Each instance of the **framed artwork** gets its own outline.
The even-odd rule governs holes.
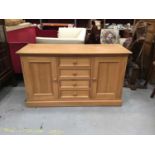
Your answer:
[[[119,43],[119,30],[115,29],[102,29],[101,32],[100,39],[100,43],[103,44],[115,44]]]

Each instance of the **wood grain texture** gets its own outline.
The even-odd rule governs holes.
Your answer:
[[[89,99],[85,100],[87,99],[83,100],[85,99],[79,100],[66,100],[62,99],[64,100],[58,100],[46,101],[48,100],[42,101],[26,101],[26,105],[30,107],[54,107],[69,106],[73,107],[76,106],[121,106],[122,104],[122,100],[87,100]]]
[[[42,52],[42,55],[38,54],[34,55],[33,54],[21,55],[21,60],[24,78],[25,83],[27,100],[26,102],[28,106],[86,106],[121,105],[122,101],[121,99],[122,93],[122,89],[124,76],[127,60],[127,54],[109,54],[105,56],[104,54],[98,55],[94,53],[94,54],[77,55],[72,55],[71,57],[66,54],[62,54],[58,56],[51,54],[47,55]],[[93,45],[94,47],[99,46],[97,45]],[[113,50],[116,48],[113,46]]]
[[[91,44],[28,44],[17,52],[17,54],[34,54],[32,55],[38,54],[36,55],[41,54],[41,55],[50,54],[57,54],[55,55],[65,54],[69,55],[74,54],[72,55],[79,54],[85,55],[88,54],[126,54],[126,55],[130,54],[130,51],[125,48],[121,45],[117,44],[95,44],[97,45]]]

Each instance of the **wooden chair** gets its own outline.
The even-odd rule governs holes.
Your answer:
[[[150,97],[153,98],[155,94],[155,87],[152,92]],[[155,67],[155,60],[153,63],[154,69]]]
[[[89,33],[87,30],[86,38],[86,42],[84,43],[89,44],[100,44],[100,31],[102,30],[98,29],[98,27],[96,25],[94,19],[92,22],[92,27],[89,31]]]
[[[146,80],[144,84],[144,87],[147,88],[148,83],[152,75],[155,70],[155,37],[154,35],[154,39],[153,39],[150,53],[149,58],[150,62],[149,65],[148,69],[149,68],[147,75]],[[155,94],[155,87],[150,97],[153,98]]]
[[[131,51],[132,51],[132,55],[130,56],[129,57],[126,73],[126,78],[127,84],[125,86],[129,87],[133,90],[136,90],[138,86],[137,82],[138,80],[141,76],[143,72],[143,52],[144,44],[146,36],[147,30],[147,23],[145,22],[138,22],[140,23],[135,26],[135,29],[133,33],[132,42],[128,44],[127,48]]]

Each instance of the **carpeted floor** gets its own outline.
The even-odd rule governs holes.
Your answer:
[[[155,134],[155,97],[153,100],[149,97],[152,90],[152,85],[147,89],[139,89],[135,91],[125,88],[123,90],[123,98],[124,102],[121,107],[63,107],[41,108],[27,108],[24,103],[25,97],[25,93],[23,84],[21,84],[16,87],[6,87],[0,91],[0,134]]]

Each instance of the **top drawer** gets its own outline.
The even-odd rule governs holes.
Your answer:
[[[60,67],[73,66],[79,66],[77,67],[82,66],[89,67],[90,65],[90,58],[82,57],[60,57],[59,64]]]

